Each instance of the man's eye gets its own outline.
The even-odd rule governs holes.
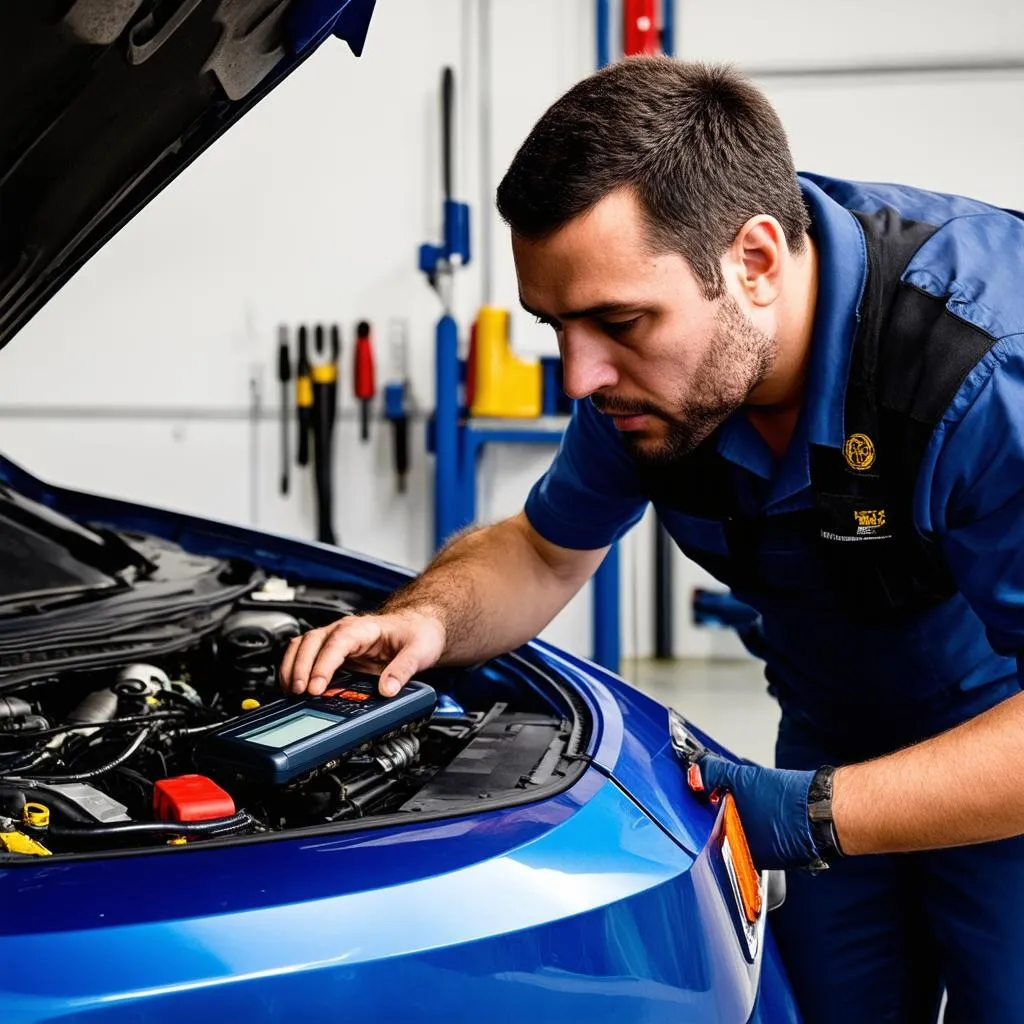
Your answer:
[[[637,324],[641,317],[638,316],[625,321],[602,321],[601,324],[603,330],[610,335],[615,336],[627,333],[631,328]]]

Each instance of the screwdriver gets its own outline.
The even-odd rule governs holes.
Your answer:
[[[319,361],[311,367],[313,398],[314,463],[316,494],[317,498],[318,540],[331,545],[337,544],[333,529],[333,429],[336,417],[338,367],[335,361]],[[320,339],[319,348],[323,348],[322,329],[319,329]]]
[[[281,387],[281,451],[282,457],[280,491],[283,496],[288,495],[291,454],[289,440],[289,421],[291,412],[289,401],[289,385],[291,378],[291,364],[288,329],[284,324],[279,326],[279,344],[278,377]]]
[[[393,438],[393,458],[399,493],[405,493],[409,462],[407,397],[408,381],[406,323],[402,320],[391,320],[389,343],[392,379],[386,384],[384,392],[385,418],[392,422]]]
[[[355,397],[359,400],[361,407],[361,440],[365,442],[369,439],[370,406],[375,394],[374,362],[370,324],[366,321],[361,321],[358,325],[354,356],[354,377],[353,382]]]
[[[337,398],[338,386],[337,381],[340,376],[340,370],[341,346],[340,329],[337,324],[333,324],[330,329],[330,358],[336,369],[335,381],[332,387],[332,393],[329,400],[330,416],[330,423],[333,431],[337,412]]]
[[[296,373],[296,400],[298,424],[298,443],[297,462],[301,467],[309,464],[309,434],[312,424],[313,393],[308,348],[308,330],[303,324],[298,331],[298,351]]]

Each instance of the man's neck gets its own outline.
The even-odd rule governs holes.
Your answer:
[[[747,417],[778,459],[783,457],[793,436],[803,403],[812,346],[814,319],[818,288],[818,254],[813,241],[807,235],[804,252],[791,263],[792,280],[786,286],[777,334],[778,346],[775,363],[768,377],[755,393],[756,399],[746,406]]]

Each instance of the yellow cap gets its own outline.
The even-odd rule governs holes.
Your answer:
[[[145,703],[150,706],[157,706],[160,704],[160,700],[154,695],[146,696]]]
[[[168,845],[176,845],[178,846],[187,844],[188,840],[187,837],[181,836],[171,838],[168,842]]]
[[[28,802],[24,805],[23,812],[23,823],[38,827],[48,827],[50,816],[50,812],[47,806],[37,803]]]
[[[260,702],[253,698],[246,698],[241,703],[241,709],[244,711],[249,711],[257,709],[261,706]]]

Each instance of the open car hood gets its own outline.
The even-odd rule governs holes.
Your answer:
[[[347,41],[355,54],[360,55],[376,0],[6,0],[0,6],[0,274],[0,347],[4,346],[85,261],[179,173],[332,34]]]

